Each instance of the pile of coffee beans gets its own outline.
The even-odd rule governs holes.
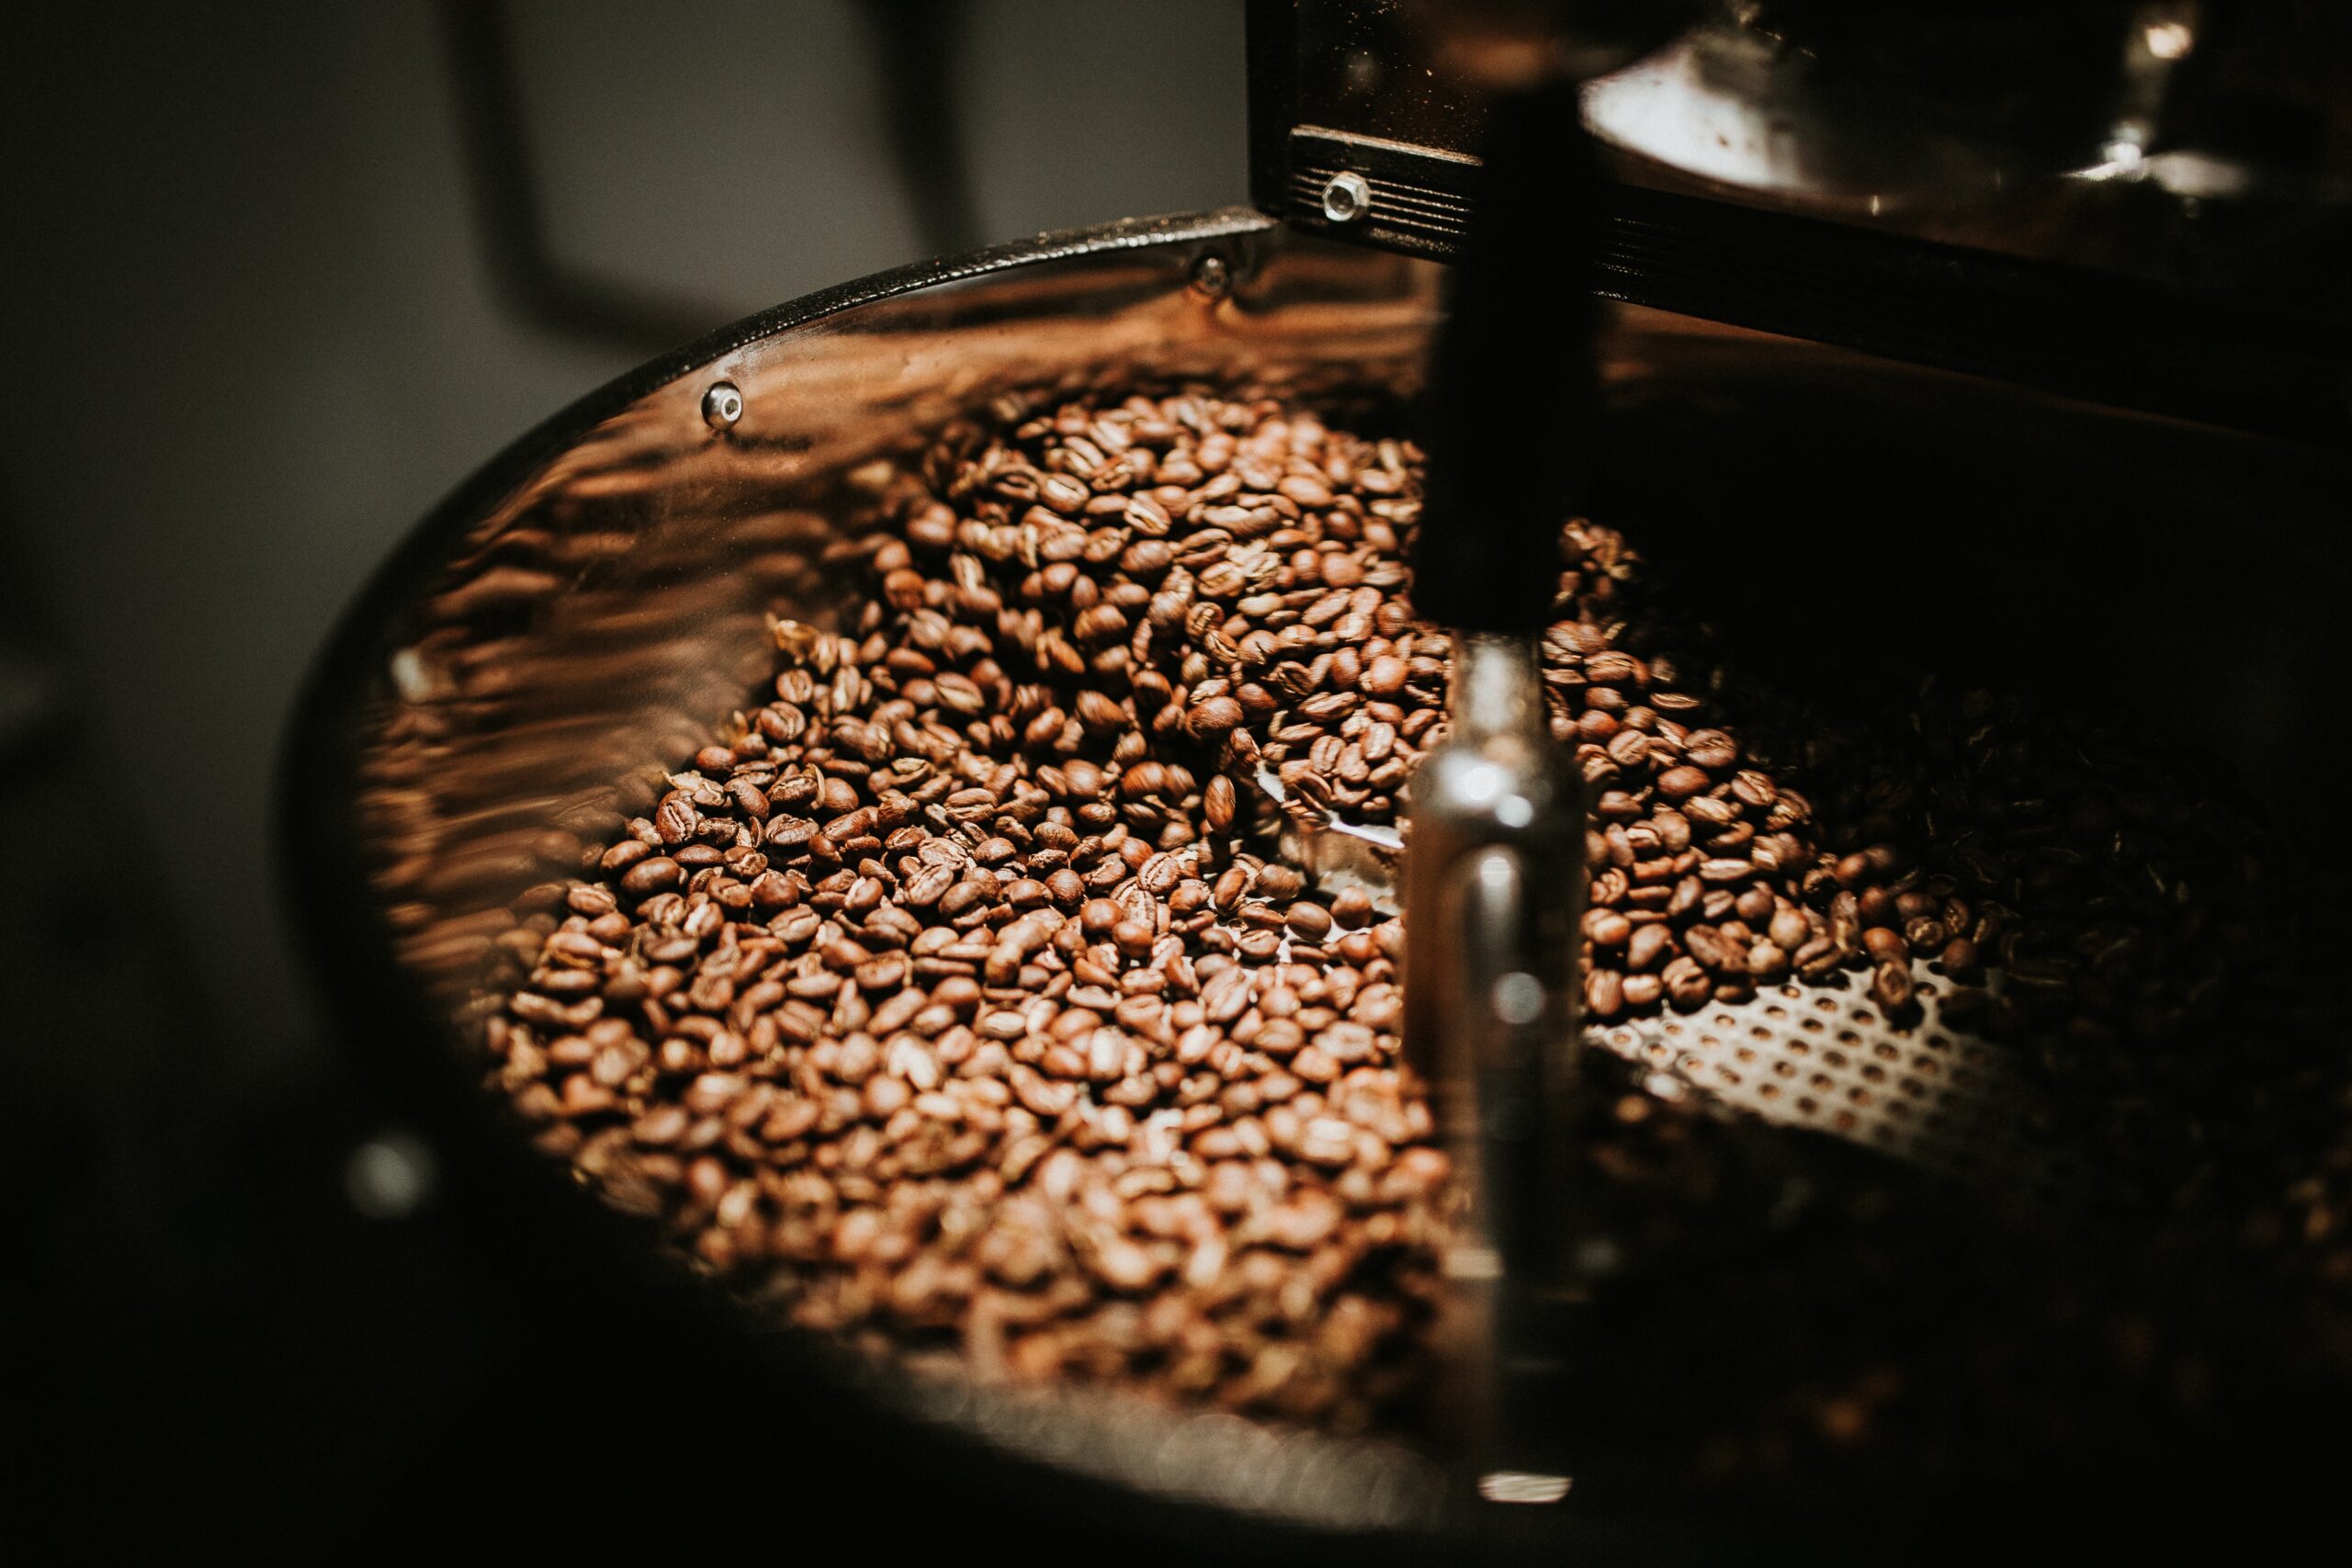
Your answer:
[[[1321,716],[1357,803],[1389,810],[1428,726],[1380,694],[1442,682],[1442,645],[1419,647],[1396,592],[1413,483],[1408,450],[1337,434],[1276,406],[1190,396],[947,430],[907,484],[869,558],[877,592],[850,636],[780,625],[784,669],[729,746],[708,748],[564,900],[537,966],[492,1034],[502,1088],[610,1201],[659,1218],[708,1269],[768,1291],[797,1323],[956,1349],[978,1370],[1033,1380],[1070,1373],[1343,1427],[1361,1424],[1410,1379],[1415,1332],[1428,1314],[1446,1169],[1422,1101],[1396,1068],[1398,929],[1361,895],[1324,900],[1236,833],[1253,806],[1219,762],[1302,739],[1254,674],[1273,648],[1352,638]],[[1285,615],[1261,602],[1267,591],[1308,602]]]
[[[1408,442],[1352,434],[1279,400],[1188,392],[1114,401],[1010,400],[948,429],[883,487],[885,524],[863,542],[873,595],[840,633],[782,621],[773,693],[673,773],[648,812],[526,910],[537,958],[488,1031],[497,1089],[608,1202],[657,1222],[699,1265],[802,1325],[1021,1380],[1070,1377],[1352,1429],[1411,1393],[1435,1300],[1449,1175],[1418,1085],[1398,1066],[1400,927],[1358,891],[1328,897],[1265,851],[1258,769],[1311,805],[1364,822],[1401,818],[1416,759],[1442,735],[1449,640],[1412,617],[1401,547],[1419,519],[1419,457]],[[2181,1042],[2226,1018],[2284,1026],[2302,996],[2249,933],[2267,873],[2240,820],[2187,812],[2122,749],[1985,694],[1906,689],[1909,722],[1829,725],[1711,663],[1707,633],[1664,606],[1618,533],[1581,520],[1563,528],[1557,620],[1542,649],[1556,736],[1573,745],[1593,792],[1584,1007],[1593,1021],[1748,999],[1762,984],[1865,985],[1890,1021],[1910,1017],[1922,973],[1953,988],[1943,1013],[2033,1048],[2057,1082],[2188,1074]]]

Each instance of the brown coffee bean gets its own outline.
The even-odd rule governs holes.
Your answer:
[[[1891,1015],[1901,1015],[1911,1007],[1914,997],[1914,985],[1907,961],[1882,961],[1874,970],[1871,982],[1871,997]]]
[[[682,879],[681,868],[675,860],[667,856],[655,855],[639,861],[623,873],[618,885],[621,891],[637,899],[677,886]]]
[[[1690,1011],[1703,1005],[1714,992],[1714,983],[1701,964],[1688,955],[1670,962],[1659,977],[1664,984],[1669,1003],[1679,1010]]]
[[[1744,964],[1745,954],[1736,942],[1725,937],[1714,928],[1704,924],[1695,924],[1682,931],[1681,939],[1690,956],[1705,968],[1721,970],[1729,967],[1736,962]],[[1663,931],[1664,927],[1645,928]]]
[[[663,843],[673,846],[684,842],[693,835],[700,821],[700,816],[692,800],[680,791],[672,791],[660,804],[654,818],[656,829]]]
[[[1886,927],[1871,927],[1860,932],[1860,939],[1863,949],[1876,964],[1901,964],[1906,962],[1910,950],[1900,934]]]
[[[1222,831],[1231,825],[1237,809],[1238,802],[1235,787],[1228,776],[1219,773],[1209,780],[1203,795],[1203,816],[1209,829],[1214,831]]]
[[[1283,903],[1297,897],[1305,887],[1305,879],[1299,873],[1285,865],[1275,863],[1264,866],[1257,877],[1253,890],[1257,894],[1278,903]]]
[[[1657,787],[1665,797],[1678,800],[1694,796],[1709,787],[1712,781],[1705,772],[1696,767],[1685,765],[1668,769],[1657,776]]]
[[[1287,923],[1293,934],[1308,942],[1319,942],[1332,929],[1333,922],[1329,912],[1320,906],[1304,902],[1292,905],[1287,916]]]
[[[1250,972],[1238,966],[1223,970],[1206,984],[1202,993],[1202,1004],[1208,1020],[1218,1024],[1230,1023],[1250,1006],[1252,984]]]
[[[936,905],[959,879],[959,874],[954,866],[944,864],[925,865],[907,881],[901,891],[900,901],[909,908],[922,908]]]
[[[1585,1003],[1588,1015],[1596,1020],[1604,1021],[1616,1017],[1623,1010],[1625,1003],[1623,976],[1615,970],[1597,968],[1588,972],[1585,978]]]
[[[1624,768],[1638,767],[1647,759],[1650,747],[1650,738],[1637,730],[1626,729],[1613,735],[1603,749],[1611,761]]]
[[[1691,765],[1713,772],[1719,772],[1731,768],[1738,759],[1738,748],[1730,736],[1719,729],[1692,730],[1684,739],[1681,752]]]

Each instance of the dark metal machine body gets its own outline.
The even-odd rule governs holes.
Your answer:
[[[1259,206],[1310,231],[1439,260],[1456,254],[1470,220],[1495,53],[1594,12],[1664,18],[1597,62],[1616,66],[1586,87],[1586,120],[1610,158],[1596,197],[1598,288],[1607,298],[2226,427],[2343,445],[2352,423],[2352,20],[2319,4],[2161,5],[2098,0],[1970,6],[1930,0],[1641,6],[1362,4],[1350,0],[1253,0],[1250,17],[1252,195]],[[1666,46],[1626,63],[1627,50],[1654,40]]]

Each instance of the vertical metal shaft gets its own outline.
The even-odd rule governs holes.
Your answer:
[[[1424,759],[1413,781],[1412,830],[1407,861],[1406,1053],[1428,1083],[1467,1200],[1448,1261],[1462,1314],[1454,1337],[1460,1408],[1476,1463],[1484,1471],[1538,1472],[1558,1462],[1553,1413],[1531,1403],[1553,1354],[1535,1321],[1537,1298],[1555,1276],[1566,1181],[1567,1121],[1577,1074],[1577,935],[1585,892],[1583,784],[1568,752],[1551,739],[1532,638],[1468,634],[1457,648],[1448,739]]]
[[[1463,1318],[1455,1342],[1468,1443],[1488,1496],[1544,1501],[1549,1483],[1566,1489],[1547,1369],[1556,1353],[1538,1318],[1566,1229],[1566,1165],[1576,1066],[1578,938],[1585,888],[1583,786],[1570,753],[1551,740],[1538,653],[1558,587],[1560,531],[1593,445],[1595,306],[1591,290],[1594,155],[1580,123],[1575,83],[1555,77],[1496,97],[1468,241],[1451,281],[1448,317],[1434,344],[1422,423],[1429,451],[1427,498],[1414,551],[1416,607],[1457,634],[1449,739],[1423,761],[1413,780],[1407,872],[1406,1051],[1429,1081],[1469,1201],[1451,1264]]]

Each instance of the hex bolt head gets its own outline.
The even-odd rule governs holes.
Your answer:
[[[1351,223],[1361,218],[1370,208],[1372,201],[1372,188],[1363,175],[1351,171],[1335,175],[1324,186],[1321,198],[1322,210],[1327,219],[1335,223]]]

